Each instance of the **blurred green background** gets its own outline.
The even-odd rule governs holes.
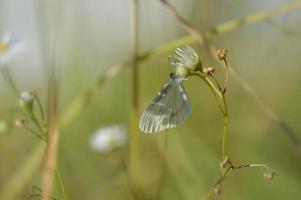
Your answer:
[[[141,169],[140,176],[142,195],[141,199],[156,199],[156,192],[160,186],[160,199],[201,199],[220,176],[221,146],[223,119],[210,92],[203,82],[195,78],[190,78],[184,85],[192,103],[193,115],[187,122],[162,134],[147,135],[141,134]],[[251,200],[256,199],[301,199],[301,152],[272,120],[267,117],[254,101],[241,87],[237,82],[230,78],[230,83],[227,95],[229,107],[229,154],[234,164],[259,163],[267,164],[277,174],[271,182],[263,177],[264,169],[252,168],[235,171],[225,181],[221,194],[211,199]],[[263,20],[253,24],[239,27],[233,31],[214,36],[211,41],[216,47],[229,49],[229,61],[242,77],[252,84],[258,93],[296,132],[301,139],[300,109],[301,93],[300,87],[301,83],[301,31],[300,27],[301,9],[272,17],[282,28],[278,28]],[[58,162],[69,199],[132,199],[126,176],[119,162],[120,157],[128,159],[128,146],[124,146],[121,151],[105,154],[93,151],[89,145],[90,137],[97,128],[117,123],[129,127],[131,91],[131,71],[127,69],[106,82],[93,99],[80,114],[73,123],[63,130],[59,148]],[[131,58],[131,0],[87,0],[68,1],[63,9],[65,14],[64,35],[60,41],[60,56],[63,60],[60,70],[60,103],[59,108],[61,113],[106,69],[114,64],[123,62]],[[15,36],[28,41],[28,50],[10,65],[10,69],[16,82],[22,90],[40,88],[42,97],[45,102],[47,93],[45,83],[46,72],[41,62],[37,29],[39,15],[35,13],[34,1],[1,1],[0,6],[0,32],[12,31]],[[262,11],[293,2],[288,0],[263,1],[225,0],[227,1],[197,0],[181,1],[171,1],[194,26],[202,32],[228,20],[239,19],[257,11]],[[139,27],[139,55],[148,52],[166,43],[188,35],[181,27],[178,22],[159,1],[140,0]],[[35,136],[22,129],[14,128],[0,133],[0,189],[4,188],[16,171],[39,142]],[[140,65],[140,114],[161,87],[169,80],[169,74],[174,69],[168,66],[168,56],[172,50]],[[0,121],[7,122],[19,116],[13,112],[17,107],[17,100],[1,76],[0,81]],[[222,80],[224,71],[211,57],[204,47],[193,45],[197,50],[204,64],[216,67],[217,76]],[[40,187],[40,172],[36,171],[17,199],[25,199],[32,191],[32,186]],[[163,165],[160,155],[166,139],[166,168],[163,184],[159,184]],[[254,8],[253,12],[249,13],[248,8]],[[60,9],[56,7],[48,9]]]

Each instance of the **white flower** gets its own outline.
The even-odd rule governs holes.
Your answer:
[[[19,104],[20,108],[21,108],[27,111],[27,112],[31,112],[33,111],[34,95],[29,91],[24,91],[20,93],[19,102]]]
[[[169,57],[169,63],[173,66],[178,68],[179,67],[184,67],[189,69],[190,70],[195,70],[199,62],[199,58],[196,51],[191,47],[187,45],[176,49],[172,55],[170,56]]]
[[[21,91],[20,98],[21,100],[27,103],[30,102],[32,102],[34,99],[34,97],[31,92],[27,91],[23,91],[22,93]]]
[[[7,64],[13,57],[23,51],[24,51],[25,47],[25,42],[23,41],[17,41],[12,39],[11,34],[7,33],[6,32],[3,36],[1,41],[0,42],[0,68]]]
[[[93,149],[104,153],[108,153],[112,151],[114,149],[120,147],[126,143],[127,141],[127,133],[126,129],[122,126],[116,125],[111,125],[113,126],[109,126],[96,130],[92,137],[91,136],[90,144]]]

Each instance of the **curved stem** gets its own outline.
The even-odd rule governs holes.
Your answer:
[[[196,73],[192,73],[189,75],[197,76],[201,78],[208,86],[212,92],[216,101],[218,104],[220,110],[223,114],[224,116],[225,112],[221,101],[223,100],[222,95],[212,82],[209,78],[201,75],[202,74]]]
[[[222,158],[223,160],[226,156],[226,148],[228,124],[228,110],[226,98],[224,93],[218,88],[214,84],[210,79],[209,77],[201,75],[201,74],[193,72],[193,73],[189,74],[192,75],[200,77],[208,86],[212,92],[214,96],[216,101],[218,104],[219,108],[222,113],[224,117],[223,135],[222,138]]]

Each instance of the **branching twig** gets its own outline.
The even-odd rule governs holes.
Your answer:
[[[248,164],[236,166],[232,164],[232,163],[228,157],[227,156],[221,164],[221,167],[224,168],[228,165],[227,169],[225,170],[221,176],[215,183],[208,193],[206,195],[204,199],[207,200],[213,195],[213,193],[217,194],[221,193],[222,185],[225,180],[229,174],[233,171],[239,170],[245,168],[258,167],[263,168],[267,171],[262,175],[265,177],[269,179],[272,179],[275,174],[273,171],[272,173],[270,169],[267,165],[263,164]]]
[[[289,138],[293,144],[295,144],[300,151],[301,149],[301,141],[298,137],[296,133],[283,121],[277,113],[273,111],[271,107],[260,97],[252,86],[244,79],[232,68],[229,62],[227,65],[230,69],[230,73],[232,76],[255,101],[268,117],[276,123]],[[207,42],[203,35],[192,26],[178,11],[169,1],[165,0],[160,0],[166,7],[178,20],[186,31],[190,33],[196,40],[200,45],[205,45],[208,49],[212,56],[216,61],[221,62],[216,54],[217,48],[211,44]],[[280,7],[269,12],[275,12],[277,13],[290,8],[301,6],[301,2],[294,2],[286,6]],[[265,18],[269,13],[262,13],[262,14],[255,17],[256,18],[249,19],[245,22],[249,22],[253,20]],[[237,22],[233,22],[230,27],[233,26],[237,26]],[[221,31],[224,27],[219,27]]]
[[[283,26],[285,25],[283,25],[272,18],[271,19],[270,17],[265,19],[266,24],[270,24],[269,25],[285,35],[289,36],[290,37],[294,38],[300,41],[301,41],[301,35],[296,33],[295,32],[288,29]],[[255,9],[244,0],[232,0],[239,4],[238,6],[245,10],[246,12],[251,13],[255,12]]]

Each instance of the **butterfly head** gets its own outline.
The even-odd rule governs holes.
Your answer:
[[[173,80],[181,82],[184,80],[189,80],[185,77],[181,76],[176,73],[170,73],[170,78]]]

